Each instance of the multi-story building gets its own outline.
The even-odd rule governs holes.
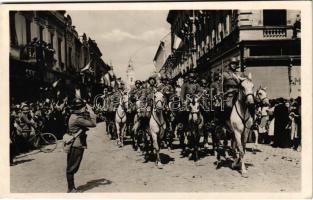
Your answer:
[[[171,54],[171,35],[170,33],[166,35],[161,39],[161,40],[158,48],[155,55],[153,60],[155,67],[155,71],[160,73],[162,74],[166,74],[167,72],[168,67],[169,67],[166,62]]]
[[[10,11],[10,88],[11,96],[17,100],[23,100],[31,98],[35,99],[54,83],[59,80],[62,80],[64,93],[72,94],[75,89],[82,87],[82,76],[81,69],[85,67],[95,55],[99,60],[102,54],[99,49],[95,52],[93,43],[90,38],[88,41],[86,34],[79,36],[75,28],[69,15],[65,15],[66,11]],[[92,64],[91,67],[103,68],[101,73],[94,73],[93,76],[98,77],[106,70],[106,63],[97,61],[94,67]],[[92,79],[99,81],[99,78]]]
[[[214,72],[221,72],[225,68],[232,57],[236,57],[240,62],[241,70],[252,73],[254,82],[257,88],[260,85],[267,86],[270,98],[281,97],[294,97],[300,95],[300,76],[301,54],[300,42],[301,36],[301,30],[300,11],[294,10],[188,10],[184,11],[180,10],[173,10],[169,12],[167,20],[171,25],[172,39],[172,55],[169,57],[172,68],[167,71],[175,77],[182,76],[192,70],[198,71],[210,78]]]

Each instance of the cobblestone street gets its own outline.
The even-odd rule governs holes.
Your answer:
[[[75,177],[76,185],[80,191],[85,192],[240,192],[244,191],[255,192],[299,192],[301,187],[301,153],[288,149],[273,148],[267,145],[259,145],[260,152],[253,154],[249,151],[251,144],[248,144],[246,159],[249,177],[247,178],[242,178],[239,172],[232,169],[226,164],[218,170],[214,164],[216,157],[209,155],[205,155],[196,166],[194,162],[180,156],[180,149],[176,149],[172,151],[165,149],[161,149],[161,158],[165,164],[163,169],[156,168],[153,162],[144,163],[144,159],[140,152],[133,151],[131,145],[127,145],[122,148],[117,147],[115,141],[110,140],[108,135],[103,131],[105,130],[104,123],[99,123],[96,128],[92,129],[88,132],[88,148],[85,152],[81,166]],[[53,153],[43,153],[36,151],[31,152],[18,156],[15,161],[16,165],[11,167],[11,192],[15,193],[66,192],[67,188],[65,175],[66,159],[66,155],[63,151],[60,144]]]

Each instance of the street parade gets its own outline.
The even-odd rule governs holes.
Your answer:
[[[60,61],[59,67],[69,66],[69,73],[58,77],[61,72],[53,74],[54,78],[44,74],[39,86],[36,81],[45,71],[26,70],[27,78],[33,78],[28,87],[18,80],[20,71],[12,67],[10,107],[10,155],[11,177],[13,191],[22,192],[24,187],[31,191],[48,192],[55,191],[43,181],[35,188],[22,180],[29,176],[42,180],[38,174],[47,177],[53,173],[60,174],[59,178],[50,181],[63,186],[58,179],[66,175],[67,193],[83,192],[94,188],[96,192],[109,191],[145,191],[145,189],[135,185],[143,180],[147,191],[185,191],[207,191],[192,181],[203,180],[202,176],[216,176],[222,180],[224,176],[235,176],[238,182],[247,180],[271,191],[270,184],[255,177],[263,175],[274,181],[266,173],[276,174],[285,159],[289,161],[285,166],[290,175],[280,175],[286,179],[279,179],[280,184],[289,180],[299,180],[298,171],[301,166],[301,97],[298,83],[299,55],[283,60],[279,58],[263,60],[264,56],[253,56],[260,52],[254,49],[257,43],[242,43],[242,49],[230,48],[226,44],[231,37],[216,35],[224,43],[206,54],[205,45],[199,42],[203,29],[200,21],[204,20],[203,28],[207,26],[206,20],[211,20],[211,11],[178,11],[172,10],[167,13],[167,20],[173,27],[175,21],[187,16],[193,17],[191,21],[180,26],[190,28],[191,44],[186,42],[185,36],[174,28],[167,37],[172,36],[172,54],[163,60],[161,68],[157,67],[165,42],[161,43],[154,59],[156,69],[144,78],[136,79],[134,73],[135,58],[129,58],[127,77],[127,81],[113,73],[113,65],[103,61],[97,43],[84,34],[73,40],[76,46],[69,47],[65,54],[76,50],[78,41],[81,49],[83,64],[75,66],[74,57],[62,55],[62,45],[71,45],[70,37],[75,38],[75,26],[69,26],[65,42],[59,38],[53,41],[54,35],[33,37],[21,50],[21,60],[17,61],[12,57],[11,63],[17,65],[25,59],[45,68],[53,67]],[[173,174],[181,172],[180,177],[190,174],[191,179],[185,179],[195,187],[179,186],[174,178],[167,178],[166,184],[156,178],[164,173]],[[300,15],[292,13],[294,21],[292,25],[290,44],[299,45]],[[61,15],[70,25],[72,21],[70,15],[64,16],[65,11],[47,12],[30,11],[38,18],[48,16]],[[11,44],[17,43],[20,39],[17,20],[15,23],[16,31],[11,32]],[[92,174],[102,173],[104,164],[110,169],[103,179],[91,178]],[[220,11],[227,21],[236,14],[240,15],[240,11]],[[122,183],[128,177],[136,182],[132,188],[124,182],[123,186],[113,185]],[[16,19],[25,15],[27,20],[33,14],[13,11]],[[96,180],[80,187],[83,176]],[[274,159],[271,169],[264,167],[263,163],[269,159]],[[50,172],[59,161],[64,164],[63,168]],[[280,12],[267,13],[264,10],[264,23],[269,23],[266,14],[271,16]],[[235,29],[232,33],[225,25],[226,34],[233,34],[246,29]],[[139,170],[154,170],[149,178]],[[298,187],[296,182],[287,186],[287,192]],[[261,48],[276,49],[267,41]],[[287,65],[279,71],[274,65]],[[232,187],[228,185],[229,191],[241,191]],[[27,164],[33,172],[27,175]],[[278,185],[273,190],[285,191]],[[55,192],[66,192],[61,187]],[[280,83],[289,83],[289,87],[280,85]],[[209,191],[214,191],[215,185],[211,185]],[[183,39],[176,45],[178,36]],[[212,170],[205,175],[204,170]],[[25,177],[19,181],[18,176]],[[264,74],[265,67],[269,72]],[[224,186],[216,186],[218,190]],[[50,37],[51,41],[43,40]],[[186,168],[179,162],[184,162]],[[120,178],[113,181],[115,176]],[[85,58],[85,45],[87,53]]]

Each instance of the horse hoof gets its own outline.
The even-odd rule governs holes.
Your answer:
[[[248,178],[248,176],[247,172],[242,172],[241,175],[243,178]]]
[[[163,169],[163,164],[161,162],[157,162],[156,164],[158,169]]]

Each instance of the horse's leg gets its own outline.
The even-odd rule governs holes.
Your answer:
[[[208,132],[207,128],[204,128],[203,131],[203,135],[204,139],[203,144],[204,142],[204,148],[207,148],[205,149],[209,148],[208,141]]]
[[[155,151],[156,159],[156,165],[159,167],[163,166],[162,165],[161,160],[160,162],[159,150],[160,152],[158,141],[159,143],[157,133],[151,129],[150,128],[150,132],[152,137],[152,141],[153,147]]]
[[[133,137],[133,146],[134,150],[138,150],[138,130],[139,124],[137,114],[134,118],[134,123],[132,131]]]
[[[200,135],[200,131],[197,127],[197,130],[193,133],[195,134],[194,137],[194,144],[195,160],[193,161],[197,162],[199,159],[199,149]]]
[[[116,123],[116,130],[117,134],[117,138],[116,142],[117,140],[117,145],[120,145],[120,128],[121,128],[119,123],[117,121]]]
[[[122,122],[122,127],[120,133],[120,138],[121,146],[124,146],[124,136],[126,128],[126,120],[123,124]]]
[[[180,124],[179,127],[177,125],[177,134],[179,138],[180,148],[181,146],[182,150],[181,154],[184,154],[185,152],[185,137],[184,132]]]
[[[245,151],[243,142],[244,138],[241,138],[246,136],[242,135],[241,134],[242,131],[241,131],[236,128],[234,128],[234,133],[235,139],[237,146],[237,147],[239,151],[239,159],[241,162],[241,173],[243,177],[247,177],[247,172],[244,161],[244,153]]]
[[[242,156],[241,158],[241,162],[242,176],[246,178],[248,177],[247,172],[247,170],[245,164],[245,154],[246,144],[248,139],[249,133],[249,129],[246,129],[242,135],[241,137],[242,147],[242,152],[243,152],[241,156]]]
[[[255,145],[254,143],[253,153],[257,153],[254,151],[257,150],[258,142],[259,134],[258,130],[253,130],[255,137]]]

